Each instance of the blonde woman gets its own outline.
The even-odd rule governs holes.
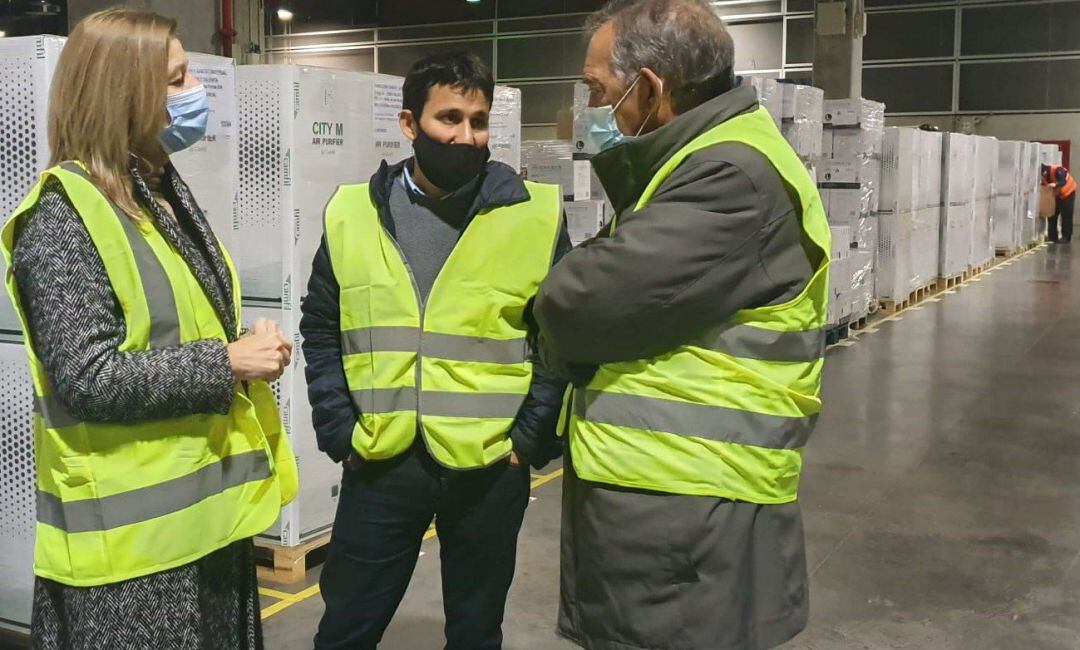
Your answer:
[[[208,114],[205,91],[191,74],[173,20],[147,12],[114,8],[88,17],[74,29],[61,56],[52,88],[49,123],[53,163],[3,229],[3,251],[9,263],[8,288],[23,323],[36,396],[35,441],[37,476],[36,576],[32,636],[37,648],[259,648],[262,644],[251,537],[269,527],[296,490],[296,467],[267,381],[276,379],[291,359],[291,345],[274,323],[260,320],[249,334],[240,336],[239,285],[228,256],[167,156],[201,139]]]

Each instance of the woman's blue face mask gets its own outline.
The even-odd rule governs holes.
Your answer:
[[[200,85],[189,90],[169,95],[167,99],[167,108],[171,123],[163,129],[158,138],[167,154],[174,154],[196,144],[205,134],[208,122],[209,108],[207,93],[204,86]]]

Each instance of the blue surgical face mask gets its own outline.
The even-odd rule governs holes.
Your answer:
[[[204,87],[200,85],[189,90],[169,95],[167,99],[167,108],[171,123],[159,134],[158,138],[167,154],[173,154],[188,148],[200,140],[206,133],[209,111],[208,97]]]
[[[613,106],[609,105],[598,107],[587,108],[582,115],[586,126],[585,139],[583,149],[585,153],[600,153],[620,144],[638,138],[653,114],[647,116],[635,135],[631,136],[622,133],[617,124],[616,113],[618,109],[625,100],[641,78],[640,73],[617,103]]]

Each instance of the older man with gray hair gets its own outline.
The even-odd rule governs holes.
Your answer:
[[[590,88],[589,143],[599,151],[592,163],[617,214],[613,223],[595,239],[565,256],[544,282],[533,306],[538,342],[547,365],[574,382],[566,426],[569,451],[564,489],[560,634],[589,649],[760,649],[781,644],[798,634],[807,622],[808,596],[803,530],[797,496],[803,449],[819,413],[828,281],[829,228],[815,183],[748,87],[735,87],[732,69],[734,46],[722,22],[704,0],[639,0],[613,2],[593,17],[583,78]]]

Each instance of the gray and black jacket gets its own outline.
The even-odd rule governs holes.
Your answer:
[[[754,88],[740,87],[702,104],[655,131],[596,156],[592,163],[619,218],[614,237],[608,231],[568,254],[549,275],[535,300],[533,315],[539,327],[541,353],[547,365],[580,386],[587,382],[599,364],[650,358],[673,349],[729,319],[736,311],[789,301],[801,291],[812,276],[811,256],[818,255],[802,230],[796,199],[764,155],[743,143],[725,143],[694,152],[665,180],[642,211],[632,210],[653,176],[673,154],[699,135],[721,123],[758,107]]]
[[[347,458],[352,451],[351,436],[359,415],[353,403],[343,367],[340,338],[339,285],[334,274],[324,237],[315,256],[307,294],[302,305],[303,316],[300,323],[313,422],[320,449],[339,462]],[[527,202],[531,197],[522,179],[508,166],[491,161],[471,192],[460,192],[446,201],[435,202],[411,193],[406,197],[402,176],[405,166],[413,164],[411,159],[391,166],[384,163],[370,180],[370,191],[383,226],[393,237],[399,224],[391,208],[410,211],[417,204],[424,204],[434,228],[436,218],[452,222],[458,238],[479,211]],[[530,390],[510,432],[515,450],[530,464],[539,469],[561,454],[561,445],[556,435],[556,427],[566,382],[548,371],[535,359]],[[403,251],[411,266],[424,268],[429,282],[418,281],[425,296],[450,250],[413,250],[403,244]],[[571,248],[564,223],[555,252],[556,261]],[[437,217],[431,210],[440,210]]]
[[[161,349],[122,352],[118,349],[126,337],[125,321],[102,260],[82,221],[57,179],[47,180],[36,206],[23,216],[17,229],[12,263],[31,336],[58,402],[78,420],[97,422],[133,422],[185,416],[200,413],[227,413],[232,404],[235,386],[225,342],[216,339],[197,341]],[[146,182],[133,165],[131,171],[133,196],[148,212],[158,230],[176,248],[192,270],[230,335],[235,329],[234,300],[228,267],[206,218],[174,167],[166,166],[160,190],[175,214],[175,219],[156,203]]]

